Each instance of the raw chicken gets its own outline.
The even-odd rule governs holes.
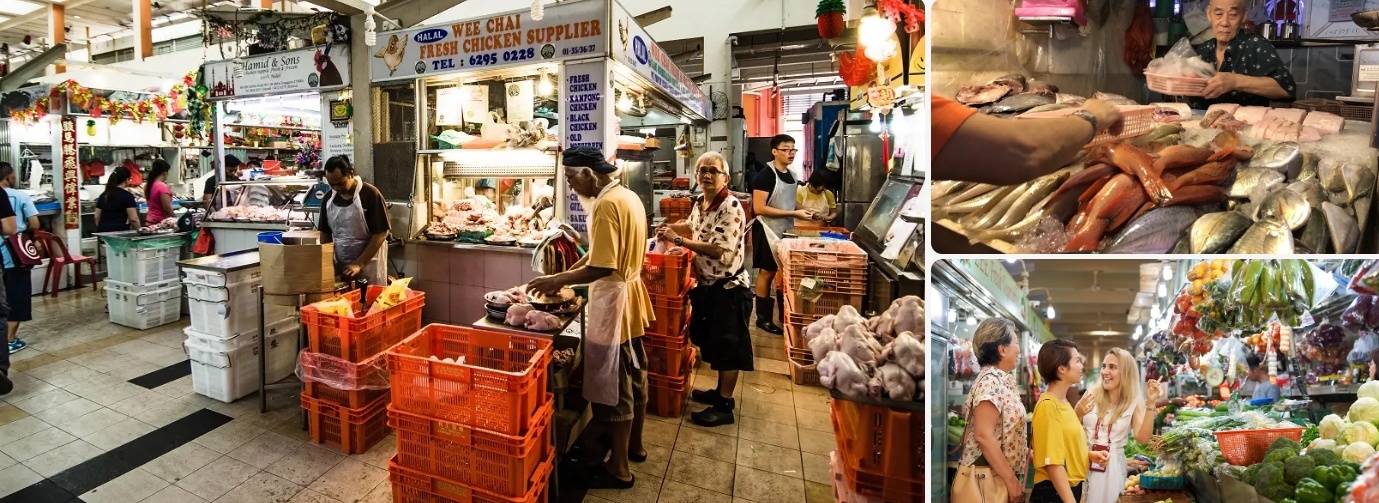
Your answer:
[[[1236,119],[1252,125],[1264,119],[1265,115],[1271,110],[1267,107],[1248,106],[1241,107],[1233,114]]]
[[[866,328],[873,333],[884,343],[890,342],[893,338],[895,333],[896,319],[894,314],[894,310],[888,310],[880,316],[874,317],[867,321]]]
[[[866,333],[861,324],[859,323],[847,327],[839,336],[839,350],[854,359],[859,363],[874,363],[882,352],[883,348],[870,334]]]
[[[832,328],[836,315],[826,315],[819,320],[807,326],[804,334],[805,342],[811,341],[825,329],[832,331]]]
[[[923,378],[925,368],[925,352],[923,344],[910,332],[902,332],[883,350],[882,359],[886,362],[895,363],[916,378]]]
[[[915,399],[917,386],[916,381],[913,377],[898,365],[894,363],[888,363],[878,368],[876,373],[869,383],[869,391],[873,397],[888,397],[893,400],[910,401]]]
[[[1316,128],[1321,134],[1338,134],[1344,127],[1344,118],[1328,112],[1313,111],[1308,114],[1302,122],[1304,125]]]
[[[1212,111],[1221,110],[1228,114],[1234,115],[1241,106],[1237,104],[1227,103],[1218,103],[1209,106],[1206,111],[1209,115]]]
[[[839,311],[833,324],[834,331],[842,334],[847,327],[854,325],[860,325],[865,323],[866,319],[859,314],[856,309],[849,305],[845,305]]]
[[[920,299],[916,296],[906,296],[896,301],[891,308],[895,310],[895,324],[892,333],[900,333],[909,332],[914,333],[922,331],[924,320],[924,311]]]
[[[532,310],[527,313],[525,326],[528,330],[539,331],[551,331],[561,328],[561,324],[559,318],[552,314],[547,312],[536,310]]]
[[[533,310],[533,306],[526,304],[516,304],[509,307],[505,320],[505,324],[512,326],[523,326],[526,322],[528,313]]]
[[[819,363],[820,382],[824,387],[837,390],[847,396],[860,397],[868,394],[868,376],[855,360],[840,351],[834,351],[828,353]]]
[[[819,335],[807,343],[816,362],[821,361],[824,356],[831,351],[835,351],[839,349],[839,335],[830,328],[823,328]]]

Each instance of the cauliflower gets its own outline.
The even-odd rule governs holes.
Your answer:
[[[1361,385],[1357,392],[1358,398],[1363,398],[1367,397],[1379,400],[1379,381],[1370,380]]]
[[[1363,463],[1376,452],[1373,446],[1364,442],[1356,442],[1350,444],[1345,447],[1342,453],[1342,457],[1344,461],[1348,461],[1356,463]]]
[[[1372,423],[1364,421],[1357,421],[1349,424],[1342,432],[1340,439],[1340,443],[1351,444],[1363,442],[1373,446],[1379,442],[1379,429]]]
[[[1320,438],[1334,440],[1338,438],[1341,432],[1347,424],[1345,420],[1336,414],[1330,414],[1323,418],[1319,425]]]
[[[1347,419],[1352,422],[1360,421],[1373,422],[1379,421],[1379,399],[1368,397],[1360,397],[1351,405]]]

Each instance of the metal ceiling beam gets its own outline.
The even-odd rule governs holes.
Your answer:
[[[667,6],[650,11],[634,17],[638,25],[645,28],[662,21],[668,19],[672,16],[673,10],[671,6]]]
[[[5,33],[29,22],[46,18],[47,14],[47,9],[40,9],[23,15],[13,17],[0,23],[0,33]],[[78,7],[98,1],[99,0],[70,0],[61,4],[66,8],[74,10]]]
[[[67,48],[66,44],[60,44],[44,51],[17,68],[10,71],[8,75],[0,78],[0,92],[8,92],[18,89],[31,79],[44,74],[48,65],[60,59],[66,54]]]

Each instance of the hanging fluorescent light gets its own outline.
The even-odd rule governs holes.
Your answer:
[[[1162,276],[1164,280],[1171,280],[1173,275],[1173,270],[1171,265],[1164,263],[1162,271]]]
[[[1156,303],[1152,305],[1150,313],[1151,318],[1156,320],[1161,317],[1162,312],[1158,304]]]
[[[969,313],[966,319],[966,325],[969,326],[975,326],[976,324],[975,316],[971,313]]]
[[[537,92],[539,96],[548,96],[554,93],[554,85],[547,73],[546,69],[543,68],[540,73],[540,77],[537,83]]]
[[[375,13],[373,6],[368,6],[365,12],[365,19],[364,26],[365,30],[364,37],[365,45],[368,47],[374,47],[377,43],[376,23],[373,17]]]
[[[869,131],[872,133],[877,133],[879,134],[882,130],[882,125],[881,114],[878,112],[872,112],[872,120],[869,127]]]
[[[1167,289],[1167,284],[1163,282],[1159,282],[1157,289],[1157,294],[1158,298],[1166,298],[1168,294]]]
[[[633,106],[633,102],[627,92],[623,92],[617,101],[616,106],[618,111],[626,113],[630,111]]]
[[[893,110],[890,130],[893,136],[900,137],[904,137],[908,132],[908,122],[902,109],[898,108]]]
[[[955,323],[958,317],[958,312],[955,308],[949,307],[947,314],[947,323],[950,324]]]

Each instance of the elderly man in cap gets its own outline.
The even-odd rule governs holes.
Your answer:
[[[595,488],[628,489],[635,483],[627,461],[644,462],[647,454],[641,442],[647,397],[646,390],[645,352],[641,340],[645,328],[654,318],[648,294],[640,276],[646,249],[648,225],[643,205],[636,194],[621,185],[613,175],[617,168],[608,162],[598,148],[580,147],[566,150],[563,157],[565,179],[589,213],[589,253],[570,271],[534,279],[528,285],[529,290],[546,295],[556,295],[565,286],[589,284],[589,298],[583,349],[584,382],[582,395],[591,402],[596,419],[606,424],[613,454],[601,469],[595,469],[591,482]]]

